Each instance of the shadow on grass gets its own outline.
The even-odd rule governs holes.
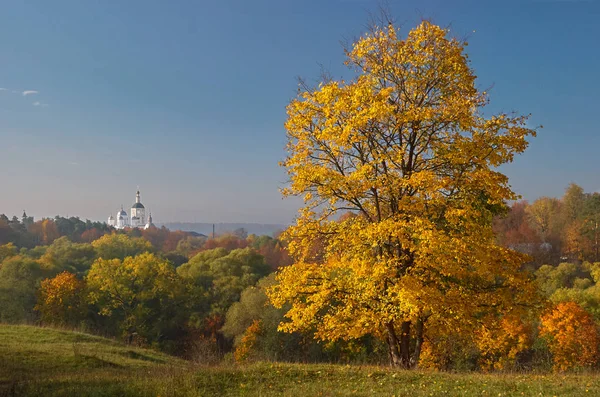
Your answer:
[[[91,368],[122,368],[123,366],[110,361],[108,361],[93,355],[85,355],[79,354],[77,357],[77,363],[86,367]]]
[[[117,353],[121,356],[133,359],[150,362],[164,364],[162,363],[166,363],[166,361],[162,359],[153,357],[147,355],[141,354],[132,350],[128,350],[128,351]]]

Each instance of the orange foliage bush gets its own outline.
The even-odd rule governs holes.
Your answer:
[[[252,324],[247,328],[242,337],[240,342],[237,346],[234,352],[234,356],[235,360],[239,362],[244,361],[248,359],[254,346],[256,345],[257,339],[261,331],[261,320],[254,320]]]
[[[82,320],[85,314],[85,303],[83,294],[85,286],[84,282],[80,280],[73,274],[65,271],[50,279],[46,279],[41,282],[38,298],[38,303],[35,308],[40,314],[43,322],[62,325],[75,325]]]
[[[553,356],[554,370],[563,371],[577,367],[592,367],[598,364],[598,359],[600,338],[598,328],[590,314],[574,302],[565,302],[559,304],[544,314],[541,319],[540,335],[548,341],[549,349]]]

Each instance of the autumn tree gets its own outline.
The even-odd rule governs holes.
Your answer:
[[[106,232],[96,228],[92,228],[83,232],[82,233],[80,237],[80,241],[90,243],[98,239],[104,235],[106,234]]]
[[[34,223],[29,226],[28,230],[31,235],[33,235],[34,241],[39,244],[47,245],[52,243],[56,239],[60,237],[60,234],[57,227],[55,222],[51,219],[44,219]]]
[[[576,367],[592,367],[598,364],[600,335],[591,315],[574,302],[565,302],[557,305],[542,316],[540,335],[548,340],[549,347],[553,356],[554,370],[563,371]]]
[[[251,235],[246,239],[252,247],[265,257],[265,261],[274,269],[291,264],[291,260],[286,249],[280,240],[264,235],[261,236]]]
[[[41,320],[47,324],[51,324],[77,326],[85,318],[87,307],[85,300],[85,283],[81,280],[77,278],[75,274],[65,271],[52,278],[46,279],[41,282],[38,294],[38,302],[35,308],[40,314]]]
[[[284,195],[303,195],[305,202],[296,223],[285,232],[295,264],[278,271],[278,284],[268,291],[274,305],[292,304],[280,329],[287,332],[315,330],[315,337],[324,340],[353,339],[372,334],[387,341],[391,364],[408,368],[417,365],[427,328],[451,329],[455,332],[472,333],[477,318],[505,314],[529,298],[533,288],[520,268],[525,256],[496,244],[491,225],[492,217],[506,208],[505,201],[517,199],[498,167],[526,149],[528,137],[536,133],[525,125],[528,117],[503,113],[489,116],[482,110],[488,101],[487,92],[478,92],[465,50],[466,43],[449,37],[449,31],[425,21],[409,32],[404,40],[393,25],[375,28],[348,48],[346,63],[356,75],[348,81],[323,80],[315,89],[301,83],[298,97],[287,106],[288,157],[283,161],[291,181]],[[314,241],[321,241],[324,249],[317,256],[312,249]],[[336,221],[336,215],[349,211],[359,215]]]
[[[526,211],[528,204],[525,200],[514,203],[508,212],[502,216],[495,218],[493,223],[494,231],[496,232],[499,243],[505,246],[513,248],[525,248],[534,245],[538,245],[541,241],[538,235],[533,229],[528,221]]]
[[[217,248],[224,248],[228,251],[234,250],[240,248],[244,248],[248,246],[248,243],[246,239],[242,239],[232,234],[224,234],[217,237],[208,239],[205,243],[202,248],[204,250],[209,250]]]
[[[573,183],[572,183],[565,189],[565,193],[562,198],[562,208],[564,217],[567,222],[571,222],[577,219],[580,219],[583,214],[586,197],[583,188]]]

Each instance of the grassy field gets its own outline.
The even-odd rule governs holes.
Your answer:
[[[84,334],[36,327],[0,325],[0,396],[265,396],[457,396],[600,396],[600,376],[595,374],[581,375],[484,374],[466,373],[459,374],[416,371],[400,371],[379,367],[365,366],[281,364],[261,363],[241,366],[225,365],[211,367],[194,365],[154,351],[132,348],[113,341]]]

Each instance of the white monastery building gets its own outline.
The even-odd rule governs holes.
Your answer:
[[[117,229],[123,229],[127,227],[136,228],[142,228],[147,229],[154,226],[152,222],[152,216],[150,212],[148,218],[146,218],[145,209],[144,205],[140,202],[140,193],[138,189],[136,193],[136,202],[132,205],[130,215],[132,216],[129,216],[122,206],[118,212],[116,218],[110,215],[108,219],[107,224],[116,228]]]

